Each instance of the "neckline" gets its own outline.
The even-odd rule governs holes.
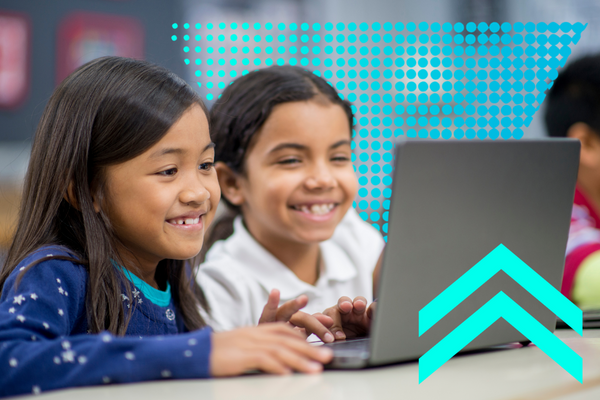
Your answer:
[[[154,304],[161,307],[166,307],[170,304],[171,300],[171,287],[169,282],[167,280],[167,286],[165,291],[162,291],[151,286],[147,283],[125,268],[119,265],[112,261],[113,265],[114,265],[121,270],[129,281],[138,289],[139,289],[146,298],[147,299]]]

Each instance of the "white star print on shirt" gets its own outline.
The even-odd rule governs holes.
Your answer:
[[[49,329],[49,327],[50,327],[48,323],[44,322],[43,322],[42,326],[43,325],[45,329]]]
[[[57,283],[59,283],[60,285],[61,281],[59,278],[58,278],[56,279]]]
[[[14,303],[21,305],[23,301],[25,301],[26,300],[24,296],[20,294],[19,295],[14,297],[13,305]]]
[[[12,307],[7,311],[10,313],[15,313],[16,309],[13,307]]]
[[[31,299],[36,300],[37,300],[38,296],[34,293],[33,293],[30,295]]]
[[[21,322],[23,323],[26,319],[23,315],[18,315],[16,318]]]
[[[63,362],[67,362],[74,363],[75,359],[75,352],[71,350],[66,350],[66,351],[61,353]]]
[[[59,287],[58,290],[60,294],[64,294],[64,289],[61,287]]]
[[[61,317],[62,316],[64,315],[64,311],[62,309],[58,309],[58,313]]]

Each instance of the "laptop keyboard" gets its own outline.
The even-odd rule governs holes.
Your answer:
[[[323,346],[331,347],[336,355],[340,352],[368,352],[370,344],[370,338],[359,338],[343,341],[338,341],[331,343],[327,343]]]

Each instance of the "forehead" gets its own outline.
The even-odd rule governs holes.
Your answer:
[[[198,104],[192,104],[171,127],[160,141],[150,148],[146,153],[147,157],[154,158],[159,157],[164,154],[163,150],[166,148],[177,148],[191,151],[196,150],[201,152],[210,141],[208,122],[205,112]]]
[[[257,134],[256,147],[272,147],[282,142],[289,142],[302,143],[310,145],[327,144],[350,138],[351,132],[347,115],[341,105],[308,100],[310,101],[291,102],[280,104],[274,107],[271,113]]]

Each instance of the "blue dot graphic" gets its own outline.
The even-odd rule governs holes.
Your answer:
[[[490,22],[468,21],[464,23],[415,21],[393,22],[334,21],[322,23],[308,21],[284,22],[236,22],[220,21],[216,24],[195,24],[195,33],[171,34],[171,40],[177,47],[181,43],[186,65],[195,65],[191,73],[199,91],[209,104],[218,98],[223,89],[234,80],[254,70],[273,65],[293,65],[310,70],[337,90],[340,98],[352,103],[354,127],[351,157],[360,187],[354,204],[362,218],[386,233],[388,215],[383,211],[389,209],[396,141],[402,138],[419,138],[437,140],[502,140],[522,138],[558,73],[571,54],[571,49],[585,28],[582,23],[532,22]],[[190,29],[190,24],[172,23],[172,29]]]

